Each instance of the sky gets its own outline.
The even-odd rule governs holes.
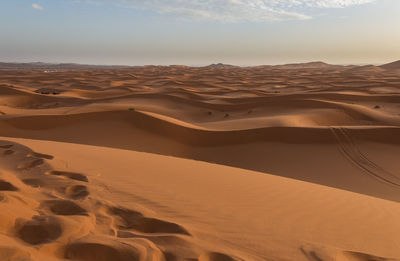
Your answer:
[[[0,0],[0,61],[13,62],[70,62],[90,64],[144,65],[151,64],[159,65],[182,64],[198,66],[214,63],[223,63],[243,65],[278,64],[317,61],[323,61],[334,64],[382,64],[400,59],[400,0],[167,0]]]

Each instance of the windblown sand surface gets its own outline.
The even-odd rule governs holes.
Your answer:
[[[400,261],[400,70],[371,66],[333,66],[320,63],[310,63],[301,65],[247,67],[217,66],[194,68],[182,66],[84,70],[1,69],[0,77],[0,260],[32,261],[49,260],[110,261],[151,260],[187,260],[210,261],[240,260],[351,261]]]

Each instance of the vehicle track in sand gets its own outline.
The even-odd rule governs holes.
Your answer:
[[[345,128],[335,127],[330,129],[337,140],[341,151],[344,156],[354,165],[360,169],[371,177],[381,182],[395,186],[400,188],[400,177],[397,176],[381,167],[372,160],[365,155],[357,146],[347,130]]]

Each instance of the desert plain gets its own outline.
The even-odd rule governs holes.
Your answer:
[[[211,261],[240,260],[301,261],[400,261],[400,62],[379,66],[344,66],[313,62],[275,66],[239,67],[221,64],[202,67],[172,66],[113,67],[45,66],[3,66],[0,70],[0,260],[5,261],[124,261],[147,260],[162,261],[185,260]]]

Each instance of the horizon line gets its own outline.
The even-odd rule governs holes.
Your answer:
[[[380,66],[388,64],[395,62],[400,61],[400,60],[396,60],[391,62],[386,63],[382,62],[377,63],[371,62],[373,63],[330,63],[319,60],[312,60],[307,62],[290,62],[286,63],[266,64],[239,65],[232,63],[225,63],[221,62],[213,63],[192,65],[184,64],[149,64],[132,65],[122,64],[114,64],[90,63],[68,62],[49,62],[35,61],[29,62],[7,61],[0,61],[0,64],[11,64],[16,65],[20,64],[23,65],[27,65],[42,64],[43,66],[47,65],[51,66],[64,65],[88,66],[99,67],[134,67],[157,66],[163,66],[167,67],[172,66],[200,67],[212,66],[213,65],[225,66],[246,67],[272,66],[296,65],[305,64],[318,63],[322,63],[327,65],[338,66],[366,66],[371,65],[376,66]]]

